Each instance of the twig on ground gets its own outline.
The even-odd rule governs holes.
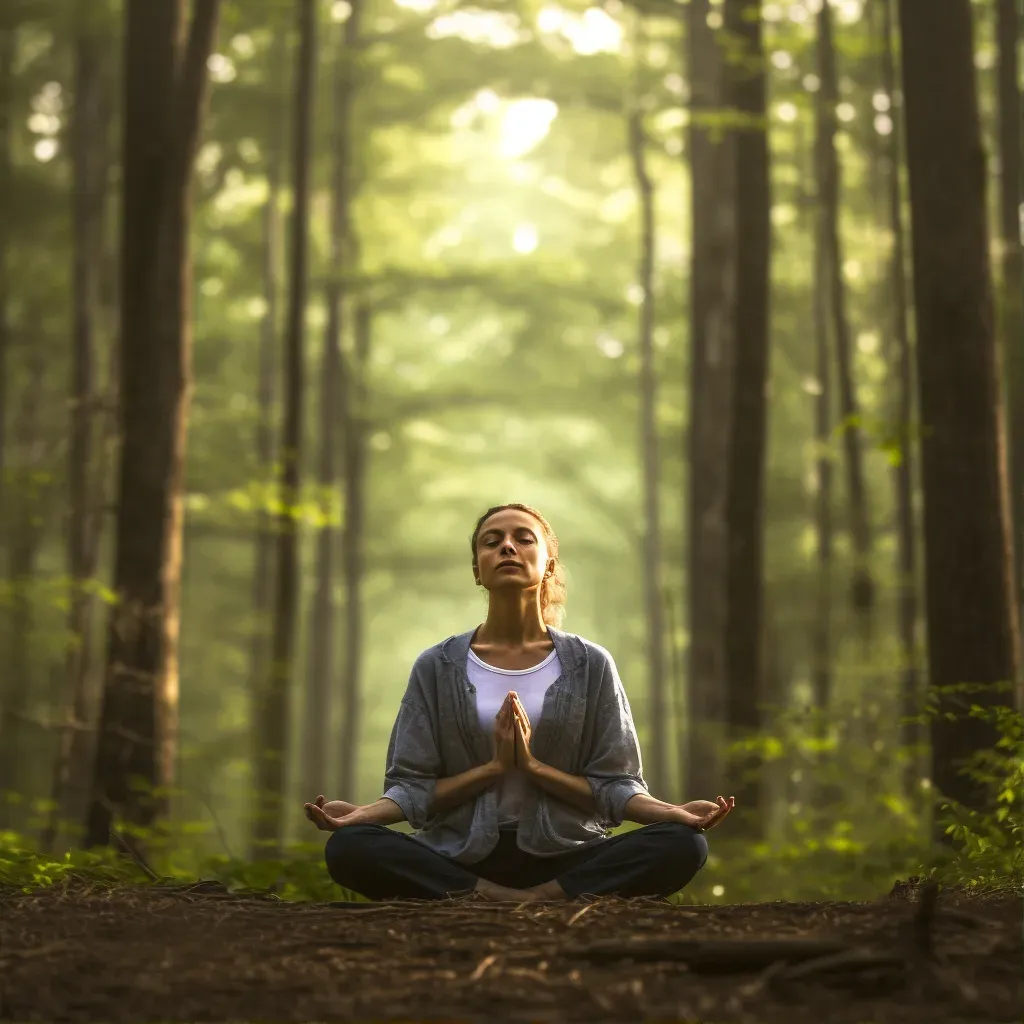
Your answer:
[[[596,905],[594,902],[585,906],[574,914],[567,923],[567,927],[572,927],[579,919]]]
[[[128,855],[133,862],[154,882],[159,881],[159,876],[133,848],[128,843],[114,828],[109,828],[109,834]]]
[[[470,976],[470,981],[475,982],[479,981],[489,968],[496,962],[498,958],[497,954],[490,954],[481,961]]]

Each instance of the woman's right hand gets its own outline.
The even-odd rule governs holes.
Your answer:
[[[514,770],[515,765],[515,725],[511,694],[508,694],[495,719],[494,739],[495,751],[494,759],[504,773]]]
[[[305,816],[321,830],[328,831],[333,831],[345,824],[353,824],[357,821],[348,817],[361,808],[359,806],[341,800],[327,801],[321,793],[314,802],[304,804]]]

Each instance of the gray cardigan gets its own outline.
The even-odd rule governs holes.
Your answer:
[[[600,842],[623,820],[625,805],[634,795],[648,791],[642,775],[641,755],[629,703],[610,653],[579,636],[548,628],[561,666],[561,674],[545,695],[540,719],[532,723],[532,752],[540,761],[565,772],[586,777],[592,786],[598,815],[588,820],[581,811],[530,786],[522,804],[517,841],[522,850],[538,855],[552,855]],[[479,724],[474,687],[468,680],[466,664],[473,631],[454,636],[424,651],[415,661],[390,739],[383,795],[398,804],[415,831],[415,838],[459,862],[469,864],[487,857],[498,841],[497,795],[494,786],[441,815],[427,816],[438,778],[454,776],[491,760],[493,735]]]

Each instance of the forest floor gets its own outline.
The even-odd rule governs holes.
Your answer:
[[[901,882],[888,897],[871,903],[769,903],[725,906],[676,906],[653,901],[599,900],[591,903],[507,905],[452,901],[444,904],[312,904],[228,893],[218,882],[194,887],[147,887],[104,892],[49,889],[30,895],[0,892],[0,1021],[306,1021],[432,1019],[467,1021],[621,1021],[784,1022],[788,1024],[886,1022],[1020,1021],[1024,1016],[1024,959],[1021,897],[1012,895],[967,896]]]

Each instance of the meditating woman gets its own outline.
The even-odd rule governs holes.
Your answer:
[[[734,806],[733,797],[676,806],[651,797],[644,783],[638,742],[629,703],[610,654],[597,645],[559,629],[565,589],[555,533],[536,509],[511,503],[487,510],[472,534],[472,565],[476,582],[489,593],[488,613],[482,626],[432,646],[417,658],[390,737],[383,798],[364,807],[320,798],[304,805],[308,818],[331,834],[324,850],[329,873],[337,883],[373,899],[441,899],[462,896],[519,902],[574,899],[582,895],[666,896],[686,886],[708,857],[704,831],[719,823]],[[626,820],[646,826],[613,836],[608,831]],[[411,835],[385,827],[406,820],[415,830]]]

